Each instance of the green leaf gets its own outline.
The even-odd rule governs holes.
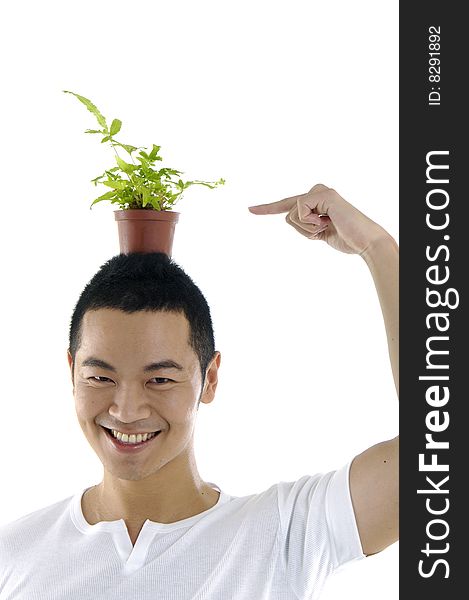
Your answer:
[[[85,133],[93,134],[100,133],[98,134],[103,134],[106,133],[102,130],[93,130],[87,129],[89,130],[85,130]]]
[[[110,191],[99,197],[94,200],[91,205],[92,206],[98,202],[105,200],[110,200],[110,199],[115,197],[116,193],[115,191]]]
[[[157,210],[161,210],[161,206],[160,203],[156,197],[151,197],[151,203],[154,209]]]
[[[133,177],[133,179],[135,182],[137,186],[139,186],[144,185],[145,181],[144,179],[140,177],[136,174],[134,172]]]
[[[123,148],[130,154],[139,148],[127,144],[123,144],[115,140],[112,141],[112,142],[114,146],[118,146]]]
[[[114,174],[113,170],[114,171],[118,171],[119,169],[119,167],[115,167],[115,168],[110,170],[106,170],[105,173],[108,177],[108,180],[112,180],[113,181],[121,179],[119,174]]]
[[[127,163],[118,156],[116,156],[116,159],[117,163],[122,171],[126,173],[131,173],[138,167],[134,165]]]
[[[110,140],[110,136],[108,135],[104,137],[101,141],[101,143],[104,143]]]
[[[88,99],[80,95],[70,91],[63,90],[64,93],[68,93],[74,95],[79,101],[83,103],[86,107],[96,118],[99,124],[104,128],[107,133],[108,129],[105,117],[101,114],[97,107]]]
[[[207,187],[211,189],[213,189],[217,186],[216,185],[206,182],[199,181],[196,181],[192,182],[188,182],[187,186],[192,185],[202,185]]]
[[[149,159],[153,161],[157,159],[157,156],[159,151],[161,147],[154,144],[153,145],[153,146],[149,156]],[[160,159],[161,161],[161,156]]]
[[[107,186],[115,189],[122,190],[127,188],[128,186],[128,181],[124,181],[120,180],[122,181],[103,181],[102,183]]]
[[[159,172],[161,175],[162,176],[170,177],[172,175],[178,176],[182,174],[183,174],[183,172],[176,170],[168,168],[161,168]]]
[[[104,174],[101,175],[90,181],[92,182],[96,185],[99,180],[105,176]]]
[[[219,185],[223,185],[225,182],[225,180],[221,179],[220,180],[216,182],[194,181],[190,181],[185,183],[186,188],[192,185],[202,185],[207,187],[211,189],[213,189]]]
[[[135,147],[131,145],[123,144],[118,144],[122,147],[130,154],[138,149]]]
[[[118,119],[114,119],[112,122],[110,130],[110,136],[115,135],[120,131],[122,124],[122,122]]]
[[[145,187],[144,187],[140,189],[143,196],[142,205],[144,207],[147,205],[150,199],[150,194],[149,190]]]

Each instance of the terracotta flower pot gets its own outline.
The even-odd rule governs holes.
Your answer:
[[[135,252],[151,253],[152,252],[162,252],[171,256],[175,225],[178,221],[179,213],[171,211],[161,211],[146,209],[132,209],[128,210],[119,210],[114,212],[118,227],[120,250],[122,254],[127,254]]]

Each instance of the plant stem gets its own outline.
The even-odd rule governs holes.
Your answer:
[[[118,154],[118,153],[113,142],[114,142],[113,138],[110,134],[110,140],[109,140],[114,151],[117,157],[121,158]],[[124,173],[128,176],[130,182],[135,188],[136,186],[131,176],[132,175],[128,173]],[[134,166],[136,166],[133,160],[133,158],[131,154],[130,154],[132,162],[133,162]]]

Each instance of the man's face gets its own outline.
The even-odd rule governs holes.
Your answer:
[[[119,478],[133,480],[146,478],[166,466],[166,470],[185,466],[191,455],[198,402],[208,403],[213,400],[217,382],[217,372],[220,362],[220,353],[216,354],[208,368],[204,390],[201,390],[202,378],[197,356],[189,344],[189,323],[182,313],[141,311],[129,314],[116,309],[101,309],[86,312],[82,322],[80,346],[75,358],[73,383],[76,411],[80,425],[88,441],[99,457],[106,471]],[[146,441],[130,436],[158,431],[157,435]],[[108,429],[128,434],[129,438],[115,439]],[[73,362],[69,354],[70,367]]]

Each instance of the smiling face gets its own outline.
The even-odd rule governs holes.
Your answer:
[[[134,481],[162,472],[168,474],[190,469],[193,461],[193,435],[199,401],[207,404],[213,400],[217,384],[217,372],[220,362],[220,353],[216,353],[208,367],[203,391],[198,357],[189,344],[189,324],[184,314],[173,312],[152,312],[140,311],[130,314],[116,309],[101,309],[85,312],[81,328],[81,343],[75,357],[73,381],[76,412],[81,427],[88,441],[102,462],[105,470],[113,476]],[[149,441],[128,445],[126,441],[139,442],[141,438],[115,439],[108,430],[116,430],[128,436],[160,431]],[[72,357],[68,354],[69,363],[72,368]]]

